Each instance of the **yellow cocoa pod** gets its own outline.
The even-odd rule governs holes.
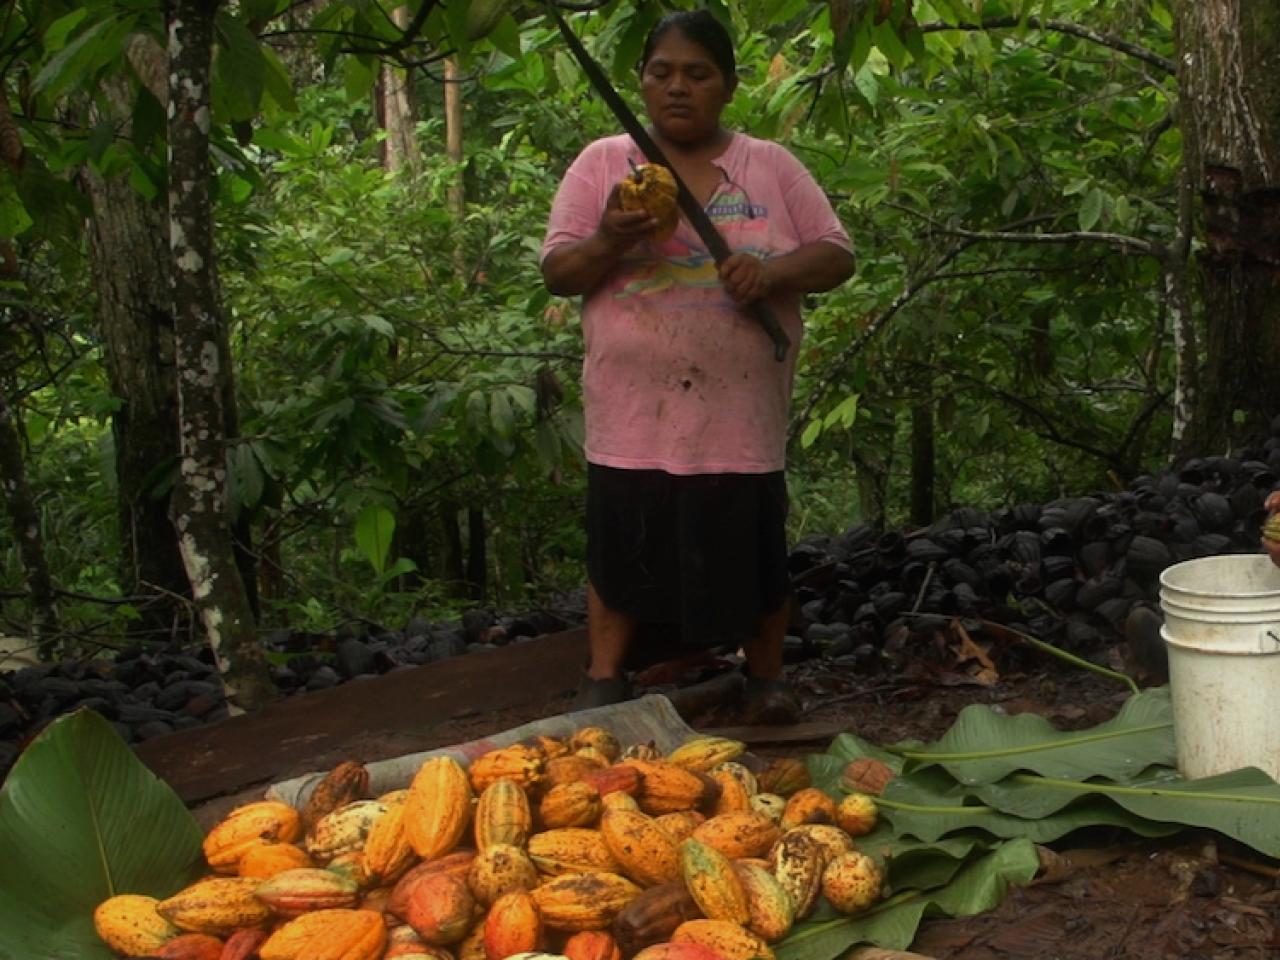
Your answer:
[[[578,730],[569,738],[569,746],[570,752],[577,752],[587,748],[592,748],[603,754],[607,763],[612,763],[620,757],[622,750],[620,743],[615,735],[610,731],[604,728],[596,726],[588,726]]]
[[[234,809],[207,834],[203,842],[203,851],[208,864],[219,873],[236,874],[241,856],[252,846],[263,841],[292,843],[302,836],[302,823],[298,811],[284,802],[263,800],[243,805]]]
[[[708,919],[728,921],[738,925],[747,924],[750,915],[747,896],[740,879],[730,860],[716,849],[692,837],[680,843],[679,856],[684,881],[702,913]]]
[[[842,798],[837,807],[836,824],[851,837],[865,836],[875,828],[878,818],[878,808],[873,797],[862,793],[851,793]]]
[[[320,909],[353,908],[359,899],[359,888],[356,882],[329,870],[312,867],[284,871],[264,881],[254,889],[253,895],[279,916],[289,918]]]
[[[774,960],[774,953],[764,940],[741,925],[725,920],[702,919],[687,921],[679,926],[671,936],[674,943],[695,943],[708,947],[725,960]]]
[[[480,795],[474,816],[474,830],[477,849],[482,853],[490,846],[497,844],[506,844],[522,848],[526,843],[533,823],[528,797],[524,789],[514,780],[503,777],[487,786]]]
[[[668,762],[689,769],[705,772],[709,772],[723,763],[735,760],[746,752],[746,744],[742,741],[721,737],[696,737],[678,747],[667,755]]]
[[[424,860],[435,860],[452,851],[465,834],[471,818],[473,794],[467,771],[452,757],[441,756],[427,759],[413,778],[405,804],[403,823],[405,833],[416,854]]]
[[[600,831],[586,828],[563,828],[535,834],[529,838],[528,855],[540,873],[551,876],[588,872],[604,872],[619,873],[621,868]]]
[[[788,831],[771,849],[768,859],[769,868],[790,899],[796,920],[806,919],[815,907],[821,888],[822,875],[827,863],[828,853],[826,847],[811,835],[801,831]]]
[[[201,880],[159,903],[156,908],[159,914],[184,931],[225,937],[239,929],[260,925],[272,917],[272,911],[253,894],[263,881],[252,877],[214,877]]]
[[[370,879],[375,882],[394,884],[417,860],[417,855],[409,841],[404,824],[406,804],[400,803],[391,807],[370,826],[363,849],[363,869]]]
[[[474,898],[483,906],[488,907],[508,892],[531,889],[537,886],[539,881],[538,871],[530,857],[522,848],[507,844],[492,844],[475,857],[466,878]]]
[[[806,834],[814,839],[824,847],[827,861],[856,848],[853,838],[840,828],[832,824],[813,823],[800,825],[787,832],[796,832]]]
[[[850,851],[840,855],[829,862],[823,872],[821,885],[823,894],[838,912],[851,915],[863,912],[880,901],[883,884],[883,875],[875,861],[869,856],[858,851]]]
[[[536,787],[545,776],[546,758],[542,748],[523,743],[517,743],[510,746],[490,751],[473,761],[467,771],[472,789],[479,795],[491,784],[499,779],[511,779],[525,789]]]
[[[615,791],[601,796],[601,813],[607,810],[615,809],[637,811],[641,810],[638,803],[633,795],[620,791]]]
[[[542,798],[538,807],[539,818],[544,829],[556,829],[570,827],[588,827],[597,822],[602,812],[602,802],[600,792],[592,785],[584,781],[554,785]]]
[[[570,932],[585,930],[608,929],[622,909],[642,892],[636,884],[624,877],[613,873],[591,872],[558,876],[537,887],[532,893],[547,928]]]
[[[239,860],[237,874],[242,877],[256,877],[265,879],[283,871],[303,867],[316,866],[304,849],[294,844],[265,841],[248,847],[248,849]]]
[[[673,235],[678,224],[679,215],[677,199],[678,187],[675,178],[668,168],[658,164],[647,163],[635,167],[632,173],[625,177],[620,185],[620,201],[624,210],[643,210],[660,223],[651,236],[653,242],[663,242]]]
[[[182,931],[156,911],[160,901],[153,897],[135,894],[120,894],[103,901],[94,911],[94,927],[99,937],[116,953],[130,957],[144,956],[155,953],[163,944],[179,935]]]
[[[794,923],[794,909],[787,894],[767,867],[753,861],[737,861],[734,865],[747,897],[749,917],[745,926],[768,943],[774,943],[786,936]]]
[[[353,801],[325,815],[315,824],[307,835],[305,843],[307,852],[317,863],[325,864],[345,854],[362,849],[372,825],[387,812],[387,807],[381,802],[374,800]]]
[[[372,911],[349,909],[327,909],[301,915],[278,928],[259,949],[260,960],[377,960],[382,954],[388,935],[386,924],[381,914]]]
[[[1263,537],[1269,540],[1280,542],[1280,513],[1271,513],[1266,519],[1263,525],[1262,532]]]
[[[789,797],[779,826],[785,831],[802,824],[815,823],[835,824],[836,820],[837,806],[836,801],[823,791],[815,787],[808,787],[797,791]]]
[[[731,859],[736,859],[765,856],[783,833],[777,825],[764,814],[751,811],[744,811],[716,815],[708,819],[693,830],[691,835]]]
[[[709,819],[697,810],[685,810],[662,815],[655,818],[656,822],[666,830],[677,844],[692,835],[696,829]]]
[[[605,810],[601,818],[600,831],[610,852],[621,868],[624,874],[643,888],[674,881],[680,877],[680,858],[675,840],[655,819],[641,812],[616,809]]]
[[[752,796],[742,779],[730,770],[718,769],[708,774],[720,787],[720,793],[712,811],[713,815],[747,811],[751,809]]]

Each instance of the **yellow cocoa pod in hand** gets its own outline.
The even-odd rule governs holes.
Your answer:
[[[650,236],[654,242],[664,242],[674,234],[679,218],[677,199],[678,191],[676,180],[669,169],[659,164],[646,163],[635,167],[633,173],[624,178],[620,186],[620,201],[624,210],[645,210],[650,216],[659,221],[659,225]]]

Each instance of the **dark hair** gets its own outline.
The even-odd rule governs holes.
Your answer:
[[[728,82],[736,76],[736,61],[732,40],[725,26],[704,8],[693,11],[679,11],[665,15],[651,29],[646,39],[638,68],[641,73],[653,53],[654,48],[665,34],[674,29],[686,39],[703,47],[709,54]]]

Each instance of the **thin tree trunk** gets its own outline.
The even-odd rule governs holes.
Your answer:
[[[216,276],[209,183],[209,91],[214,20],[219,0],[173,0],[170,6],[169,229],[179,406],[180,478],[174,494],[174,521],[188,578],[232,706],[251,711],[275,697],[245,586],[236,562],[227,501],[226,423],[230,364]]]
[[[383,144],[384,154],[384,166],[392,173],[406,168],[413,169],[419,165],[420,153],[415,136],[415,117],[409,72],[388,62],[383,67],[381,73],[382,121],[386,136]],[[402,30],[409,24],[409,8],[401,6],[393,10],[392,19]]]
[[[30,598],[31,637],[37,645],[42,659],[50,659],[53,651],[47,644],[61,631],[53,584],[45,549],[39,514],[32,492],[27,480],[20,436],[6,400],[0,395],[0,484],[4,492],[14,538],[18,546]]]
[[[1224,452],[1235,446],[1260,444],[1270,437],[1270,422],[1280,409],[1280,244],[1280,101],[1280,9],[1276,4],[1242,0],[1180,0],[1176,7],[1184,159],[1193,187],[1200,194],[1203,242],[1198,256],[1205,331],[1205,372],[1201,396],[1182,446],[1186,453]]]
[[[935,436],[934,413],[932,405],[927,402],[914,406],[911,415],[912,468],[911,473],[911,521],[916,525],[927,526],[933,523],[935,484]]]

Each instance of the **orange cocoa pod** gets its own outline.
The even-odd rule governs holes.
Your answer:
[[[625,956],[632,956],[647,947],[668,940],[676,928],[686,920],[700,918],[704,915],[682,879],[645,890],[622,909],[612,924],[611,931]]]
[[[752,795],[739,777],[729,771],[723,770],[717,770],[707,774],[720,786],[720,794],[712,811],[714,815],[747,811],[751,810]]]
[[[781,818],[780,827],[784,832],[798,825],[815,823],[822,824],[835,824],[837,819],[837,802],[823,791],[815,787],[806,787],[792,794],[788,799]]]
[[[304,849],[295,844],[264,841],[248,848],[238,863],[237,872],[240,877],[256,877],[265,879],[286,870],[316,866]]]
[[[588,774],[604,769],[604,765],[597,759],[575,754],[571,754],[546,761],[542,788],[547,789],[558,784],[580,781]]]
[[[551,876],[587,872],[620,872],[621,868],[600,831],[586,828],[561,828],[532,835],[529,839],[528,853],[537,870],[542,874]]]
[[[707,775],[679,767],[664,760],[646,761],[632,760],[627,763],[635,767],[643,777],[643,781],[635,796],[641,811],[654,816],[689,809],[700,809],[713,805],[719,794],[719,785]]]
[[[299,839],[302,834],[301,818],[297,810],[285,803],[265,800],[243,805],[234,809],[207,834],[203,841],[203,852],[208,863],[217,873],[236,874],[239,860],[251,846],[265,841],[291,843]]]
[[[707,819],[692,831],[691,836],[719,851],[730,859],[764,857],[782,835],[780,828],[764,814],[749,811],[721,814]]]
[[[568,754],[572,752],[567,741],[563,739],[547,735],[534,735],[519,741],[521,744],[541,750],[544,758],[548,760]]]
[[[557,829],[569,827],[589,827],[598,821],[602,810],[601,795],[595,787],[584,781],[554,785],[543,796],[538,806],[539,821],[544,829]]]
[[[485,916],[483,938],[487,960],[503,960],[515,954],[541,951],[545,939],[541,916],[533,897],[527,890],[516,890],[501,896],[492,905]]]
[[[572,934],[564,944],[561,950],[562,955],[570,960],[623,960],[622,952],[616,940],[610,932],[603,930],[587,930]]]
[[[807,767],[803,761],[795,758],[777,758],[772,760],[767,768],[756,776],[759,792],[776,794],[786,798],[798,791],[812,785],[811,777]]]
[[[393,884],[413,866],[418,857],[409,840],[405,826],[406,803],[390,805],[384,814],[377,818],[369,828],[362,851],[364,873],[374,883]]]
[[[306,833],[326,815],[350,803],[369,798],[369,773],[365,765],[352,761],[344,761],[328,771],[311,792],[301,814],[303,828]]]
[[[670,834],[677,844],[692,835],[695,830],[709,818],[696,810],[685,810],[659,816],[654,819]]]
[[[387,907],[394,887],[383,885],[362,892],[357,905],[360,909],[383,913],[388,912]]]
[[[466,881],[451,874],[438,874],[427,879],[416,887],[405,909],[404,919],[426,942],[439,946],[447,946],[462,940],[473,927],[477,912],[476,902]]]
[[[524,847],[532,826],[532,818],[528,797],[522,786],[512,779],[502,778],[492,783],[481,792],[474,816],[474,831],[477,849],[482,853],[491,845],[502,844]]]
[[[729,921],[736,924],[745,924],[749,918],[749,907],[746,893],[731,861],[716,849],[694,838],[690,838],[680,843],[679,858],[683,878],[705,918]]]
[[[405,911],[416,887],[431,877],[440,874],[456,875],[465,881],[470,871],[471,865],[477,854],[470,850],[458,850],[439,859],[418,864],[405,873],[393,886],[392,893],[387,905],[387,911],[400,920],[405,920]]]
[[[406,837],[417,855],[426,861],[435,860],[452,851],[466,832],[471,820],[473,795],[467,771],[452,757],[438,756],[426,760],[415,775],[404,803],[403,825]]]
[[[686,942],[700,944],[709,948],[725,960],[774,960],[774,953],[765,941],[739,924],[724,920],[701,919],[684,922],[672,935],[672,940],[677,943]]]
[[[529,789],[540,783],[545,774],[546,758],[541,748],[517,743],[510,746],[490,751],[473,760],[467,771],[472,789],[479,795],[490,785],[500,779],[511,779],[525,789]]]
[[[152,956],[166,960],[221,960],[224,944],[222,939],[207,934],[187,933],[166,941]]]
[[[410,960],[422,960],[426,958],[433,960],[455,960],[448,949],[426,943],[407,923],[392,928],[389,932],[387,944],[381,960],[396,960],[401,957]]]
[[[608,929],[622,909],[641,893],[641,889],[625,877],[615,874],[594,872],[564,875],[552,878],[532,891],[545,925],[549,929],[571,932],[596,929]]]
[[[513,891],[534,889],[539,883],[538,872],[531,858],[523,849],[507,844],[493,844],[476,856],[467,875],[467,882],[472,894],[481,906],[487,907],[494,903],[502,896]]]
[[[378,960],[389,936],[382,915],[368,911],[337,908],[307,913],[288,921],[274,931],[262,945],[259,952],[260,960]]]
[[[476,923],[471,930],[461,941],[450,948],[456,960],[488,960],[484,945],[484,923]]]
[[[589,772],[582,777],[582,781],[595,787],[601,796],[620,791],[634,796],[643,785],[643,776],[637,768],[630,764],[614,764],[603,769]]]
[[[260,949],[269,937],[268,930],[261,928],[249,928],[236,931],[227,938],[224,944],[220,960],[250,960],[257,957]]]
[[[669,833],[651,817],[643,813],[624,810],[606,810],[601,818],[600,831],[610,852],[621,868],[624,874],[643,888],[674,881],[680,877],[680,859],[676,843]]]
[[[253,891],[253,896],[272,910],[277,916],[291,918],[321,909],[354,908],[359,898],[359,887],[354,881],[330,870],[319,868],[300,868],[279,873],[259,884]]]
[[[634,960],[726,960],[718,952],[702,944],[689,941],[682,942],[660,942],[647,947],[635,955]]]
[[[224,937],[241,928],[259,925],[272,918],[272,911],[254,896],[254,892],[262,881],[252,878],[214,876],[198,881],[158,904],[155,911],[183,931]]]

